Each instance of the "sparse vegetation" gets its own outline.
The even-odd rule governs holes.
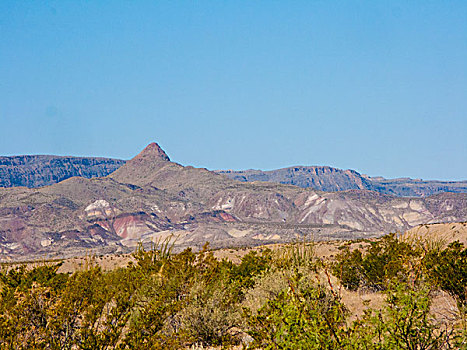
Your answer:
[[[168,242],[146,251],[141,245],[134,254],[134,260],[126,267],[104,272],[91,257],[86,258],[81,269],[69,274],[57,272],[60,264],[52,263],[28,268],[22,266],[6,269],[0,273],[0,349],[169,349],[217,346],[228,348],[234,345],[262,349],[466,349],[465,319],[467,250],[458,241],[443,249],[428,249],[402,242],[393,234],[379,240],[343,248],[333,263],[317,259],[314,244],[295,244],[273,250],[263,249],[246,253],[238,264],[216,258],[206,245],[198,255],[188,249],[174,255]],[[351,322],[349,310],[342,301],[340,283],[348,290],[362,290],[385,294],[385,304],[380,308],[366,308],[363,316]],[[437,323],[430,312],[433,292],[443,289],[457,300],[459,321],[446,326]]]
[[[389,234],[376,241],[370,243],[369,247],[365,249],[356,249],[351,252],[347,245],[343,247],[342,251],[337,257],[336,262],[333,266],[333,273],[340,278],[344,286],[352,290],[356,290],[359,288],[367,288],[374,291],[381,291],[387,289],[388,283],[396,279],[402,280],[406,282],[413,267],[414,257],[418,257],[420,253],[416,248],[405,242],[401,241],[393,234]]]

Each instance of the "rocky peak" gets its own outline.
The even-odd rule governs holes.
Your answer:
[[[141,186],[150,183],[154,178],[154,174],[162,168],[172,163],[167,155],[157,143],[154,142],[150,144],[136,156],[127,162],[127,163],[109,176],[119,182]]]
[[[131,160],[132,162],[137,161],[141,162],[142,161],[170,161],[170,159],[165,152],[157,143],[153,142],[144,148],[137,156],[136,156]]]

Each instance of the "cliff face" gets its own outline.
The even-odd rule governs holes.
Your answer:
[[[354,170],[343,170],[327,166],[293,166],[295,167],[284,168],[270,171],[252,170],[237,171],[229,170],[221,170],[216,172],[227,176],[232,179],[244,182],[263,181],[294,185],[304,188],[311,188],[323,191],[336,191],[357,189],[370,190],[374,190],[374,187],[370,180],[367,179]]]
[[[403,178],[397,179],[387,179],[379,177],[374,178],[360,174],[353,170],[343,170],[326,166],[296,166],[292,167],[268,171],[254,170],[245,170],[241,171],[227,170],[218,170],[217,173],[222,174],[232,179],[244,182],[248,182],[261,181],[295,185],[304,188],[309,188],[324,191],[368,190],[401,197],[423,197],[444,192],[467,193],[467,181],[426,181],[418,179]]]
[[[403,178],[397,179],[371,178],[370,179],[374,187],[374,190],[382,193],[405,197],[409,196],[420,197],[425,197],[444,192],[461,193],[467,193],[467,181],[442,181],[432,180],[426,181],[418,179]]]
[[[125,163],[125,161],[116,159],[89,157],[66,157],[47,155],[26,155],[22,156],[0,157],[0,187],[16,187],[21,186],[33,188],[50,185],[75,176],[90,178],[107,176]]]

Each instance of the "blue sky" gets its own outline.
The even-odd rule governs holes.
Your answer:
[[[29,154],[92,155],[129,159],[152,141],[157,141],[175,162],[213,169],[277,168],[294,165],[328,165],[374,175],[431,179],[467,179],[467,1],[109,1],[4,1],[0,1],[0,155]]]

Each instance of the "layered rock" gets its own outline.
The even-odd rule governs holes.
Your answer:
[[[75,176],[90,178],[107,176],[126,162],[118,159],[87,157],[66,157],[46,155],[25,155],[23,156],[0,157],[0,187],[12,187],[23,186],[31,188],[39,187],[53,184]]]
[[[433,180],[429,181],[418,179],[403,178],[395,179],[386,179],[382,177],[370,177],[359,173],[353,170],[343,170],[326,166],[296,166],[286,168],[268,171],[254,170],[242,170],[238,171],[230,170],[217,170],[216,172],[235,180],[245,182],[264,181],[285,184],[289,184],[305,188],[311,188],[323,191],[343,191],[357,189],[375,191],[384,194],[388,194],[403,197],[422,197],[444,192],[463,193],[467,193],[467,181],[441,181]]]

